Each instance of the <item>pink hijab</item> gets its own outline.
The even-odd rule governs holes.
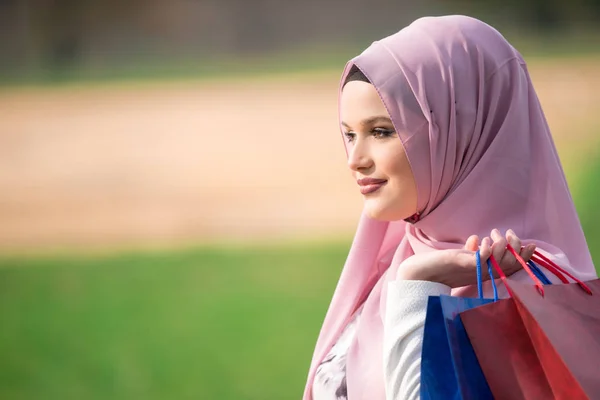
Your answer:
[[[382,222],[362,216],[349,254],[320,333],[310,368],[304,399],[310,399],[316,369],[358,307],[364,303],[355,338],[347,355],[347,380],[349,400],[384,399],[382,335],[388,282],[394,280],[399,264],[411,255],[435,250],[462,247],[470,235],[489,236],[492,229],[513,229],[525,244],[534,242],[553,260],[583,280],[595,279],[596,275],[586,242],[548,126],[522,57],[495,29],[478,20],[464,16],[423,17],[399,32],[374,43],[361,54],[348,63],[342,77],[342,85],[353,65],[359,68],[377,89],[399,133],[416,179],[421,219],[413,225],[404,221]],[[473,287],[454,289],[454,295],[475,296]]]

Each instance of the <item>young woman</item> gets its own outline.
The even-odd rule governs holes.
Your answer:
[[[340,92],[340,123],[346,145],[348,165],[364,199],[364,210],[349,254],[318,339],[303,399],[336,400],[418,399],[420,386],[420,355],[428,296],[447,294],[476,297],[475,251],[480,250],[485,261],[492,253],[511,280],[529,280],[505,246],[510,243],[527,260],[536,249],[584,281],[597,277],[551,135],[522,57],[494,28],[476,19],[460,16],[421,18],[399,32],[376,42],[348,63],[343,74]],[[499,284],[501,297],[508,295]]]

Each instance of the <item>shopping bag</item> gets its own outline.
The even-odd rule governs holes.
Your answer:
[[[495,399],[502,400],[529,400],[554,399],[550,386],[526,329],[520,317],[513,299],[502,299],[495,302],[461,313],[460,318],[464,326],[486,380]]]
[[[483,299],[481,272],[481,261],[479,251],[477,255],[477,270],[478,292],[479,298],[465,298],[449,296],[430,296],[428,302],[422,351],[421,372],[421,400],[438,399],[493,399],[489,388],[459,317],[460,312],[492,302],[497,299],[497,290],[493,280],[494,299]],[[488,261],[488,272],[492,273],[492,266]]]
[[[569,283],[543,287],[534,287],[520,283],[510,282],[503,278],[509,289],[520,316],[523,321],[555,397],[561,399],[600,399],[600,370],[598,363],[600,356],[600,280],[596,279],[584,283],[576,278],[544,256],[537,253],[537,263],[549,269],[555,269],[570,277],[576,283]]]
[[[594,363],[600,354],[600,297],[588,293],[600,293],[600,282],[596,280],[583,283],[537,252],[532,259],[558,277],[564,284],[544,286],[533,270],[509,245],[508,247],[535,282],[533,286],[509,281],[492,256],[491,260],[512,298],[502,300],[463,312],[460,316],[478,360],[491,390],[496,399],[577,399],[598,398],[600,394],[599,372]],[[570,284],[563,274],[568,276],[578,283]]]

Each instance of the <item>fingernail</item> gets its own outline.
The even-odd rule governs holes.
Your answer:
[[[507,232],[507,234],[514,236],[516,236],[513,230],[512,229],[508,229]]]

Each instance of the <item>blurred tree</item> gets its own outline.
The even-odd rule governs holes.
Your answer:
[[[43,1],[29,1],[30,12],[34,13],[35,25],[39,29],[37,37],[42,43],[44,58],[49,66],[54,69],[59,69],[72,67],[79,61],[82,51],[81,42],[83,35],[81,19],[84,10],[86,6],[86,1],[70,0],[47,0]]]
[[[337,44],[368,44],[371,40],[394,32],[418,16],[463,13],[479,17],[504,30],[516,29],[521,33],[560,34],[569,30],[599,30],[600,0],[479,0],[423,0],[417,3],[407,0],[306,0],[300,2],[287,2],[276,0],[152,0],[0,0],[0,68],[34,66],[55,69],[66,69],[79,66],[108,66],[123,62],[168,58],[175,62],[184,58],[200,58],[212,55],[235,54],[251,54],[319,46],[323,48]]]

